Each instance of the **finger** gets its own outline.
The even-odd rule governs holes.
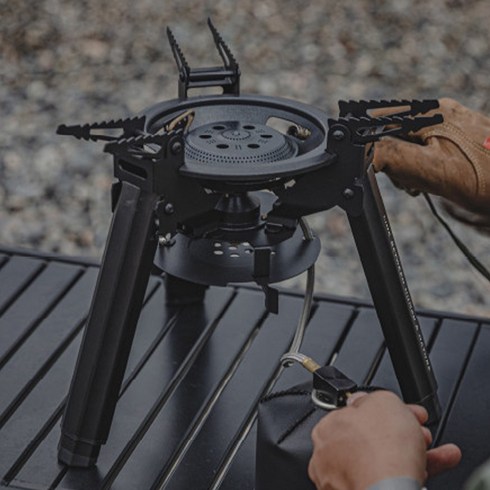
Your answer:
[[[386,403],[386,398],[392,398],[398,400],[399,403],[403,403],[398,396],[394,393],[388,390],[381,389],[370,393],[364,392],[362,391],[356,392],[348,396],[346,405],[348,406],[359,407],[360,405],[365,403],[368,399],[371,400],[375,398],[383,397]]]
[[[355,407],[359,407],[364,404],[376,400],[376,403],[380,403],[384,404],[388,403],[392,404],[394,402],[401,406],[406,407],[404,403],[397,394],[391,391],[383,389],[378,389],[370,393],[361,392],[357,392],[349,396],[348,400],[347,405]]]
[[[429,416],[427,410],[423,407],[419,405],[413,404],[407,404],[408,407],[416,417],[420,424],[425,424],[428,420]]]
[[[317,456],[313,455],[309,462],[308,469],[308,475],[309,477],[315,485],[316,487],[320,488],[318,468],[317,467],[319,462]],[[321,473],[321,468],[320,470],[320,475]]]
[[[441,181],[444,182],[444,164],[442,152],[438,150],[438,143],[432,138],[428,140],[428,144],[423,145],[409,142],[394,138],[384,138],[375,144],[375,151],[373,159],[373,166],[376,171],[383,171],[393,180],[397,182],[406,188],[415,189],[426,192],[434,192],[441,187]]]
[[[316,484],[316,474],[315,467],[313,462],[313,458],[311,458],[309,462],[308,469],[308,474],[310,479]]]
[[[458,446],[451,444],[446,444],[427,451],[427,470],[430,478],[444,471],[451,469],[458,465],[461,460],[462,454]]]
[[[361,391],[354,393],[347,398],[347,406],[352,405],[353,405],[355,401],[368,395],[368,393]]]
[[[428,447],[432,444],[433,438],[431,433],[429,429],[425,427],[421,427],[422,433],[427,447]]]

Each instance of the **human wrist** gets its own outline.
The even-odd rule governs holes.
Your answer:
[[[426,452],[425,447],[412,441],[408,446],[411,450],[400,451],[399,441],[395,444],[389,442],[379,440],[380,447],[371,447],[367,452],[371,455],[365,463],[357,466],[354,471],[349,472],[350,481],[346,488],[350,489],[363,490],[368,489],[379,482],[401,480],[408,481],[412,481],[416,483],[415,489],[419,490],[424,479],[426,464]],[[393,490],[399,490],[395,486]],[[386,447],[382,443],[386,442]],[[390,487],[380,487],[383,489]],[[400,489],[405,490],[405,486]],[[412,490],[412,486],[407,488]]]
[[[368,487],[366,490],[423,490],[419,482],[415,479],[411,477],[395,477],[381,480]]]

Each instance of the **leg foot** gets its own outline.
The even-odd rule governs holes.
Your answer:
[[[101,445],[96,443],[90,443],[90,442],[73,439],[65,434],[62,434],[58,447],[58,460],[62,463],[74,467],[82,467],[86,468],[95,465],[100,449]]]

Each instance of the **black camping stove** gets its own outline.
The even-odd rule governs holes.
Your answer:
[[[148,280],[153,268],[166,272],[168,302],[178,304],[202,301],[208,285],[223,286],[231,282],[255,282],[264,289],[267,311],[278,312],[278,294],[271,284],[302,273],[314,263],[320,251],[319,239],[303,232],[305,216],[339,206],[346,212],[405,401],[425,405],[434,419],[439,412],[435,380],[371,164],[373,143],[386,135],[401,135],[442,121],[440,116],[425,117],[420,115],[438,106],[437,101],[359,101],[339,102],[340,116],[332,120],[316,108],[287,99],[239,94],[239,65],[212,23],[208,23],[224,65],[220,67],[191,69],[170,30],[167,35],[179,69],[179,99],[154,105],[135,118],[78,126],[59,126],[58,133],[93,141],[106,141],[105,151],[113,154],[115,183],[112,191],[113,219],[64,416],[59,451],[59,461],[74,466],[89,466],[95,463],[101,446],[107,438]],[[189,91],[205,87],[222,87],[222,95],[189,97]],[[399,108],[389,117],[369,117],[370,109]],[[274,130],[269,121],[280,119],[285,125],[286,131]]]

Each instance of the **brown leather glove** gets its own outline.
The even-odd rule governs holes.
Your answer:
[[[490,223],[490,151],[488,139],[490,135],[490,119],[465,107],[453,99],[445,98],[440,100],[440,108],[431,112],[443,114],[444,120],[442,124],[426,128],[409,135],[409,141],[392,138],[386,138],[376,143],[373,164],[376,171],[384,171],[398,185],[406,189],[427,192],[444,197],[471,212],[480,219],[480,225]]]

